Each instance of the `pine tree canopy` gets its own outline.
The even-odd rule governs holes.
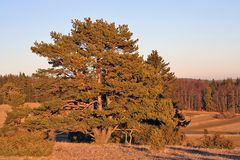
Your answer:
[[[159,55],[157,50],[152,50],[152,52],[147,58],[146,63],[150,64],[151,65],[157,70],[159,75],[163,82],[163,90],[164,90],[162,95],[165,97],[172,97],[171,93],[173,92],[173,86],[176,79],[174,73],[170,71],[169,63],[166,63],[163,58]]]
[[[159,96],[163,91],[165,77],[159,76],[159,69],[163,72],[168,74],[168,76],[173,75],[169,72],[170,68],[161,59],[156,62],[162,62],[162,68],[157,67],[147,64],[138,53],[137,40],[132,39],[132,34],[129,30],[127,25],[121,25],[117,26],[113,23],[109,23],[101,19],[94,21],[87,17],[84,21],[72,20],[72,28],[70,33],[66,35],[55,32],[51,32],[52,43],[39,42],[35,42],[31,48],[34,53],[47,58],[52,67],[47,70],[40,70],[38,74],[52,78],[48,82],[44,81],[39,84],[39,89],[65,102],[59,104],[55,102],[55,108],[51,109],[52,104],[46,104],[43,108],[36,110],[35,115],[27,121],[30,125],[34,122],[39,121],[43,119],[48,122],[38,122],[47,128],[77,130],[81,130],[90,133],[97,143],[106,143],[109,139],[112,133],[117,129],[128,128],[132,129],[137,127],[140,123],[150,120],[158,121],[162,124],[176,124],[175,110],[172,106],[171,99],[163,98],[159,100]]]

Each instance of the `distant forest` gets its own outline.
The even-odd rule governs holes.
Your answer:
[[[239,113],[240,111],[240,81],[239,79],[233,80],[234,79],[218,80],[219,81],[211,80],[212,81],[207,80],[185,79],[177,79],[176,82],[174,92],[173,91],[174,99],[180,104],[178,105],[184,109],[191,110],[196,110],[224,112],[232,112]]]
[[[172,89],[172,93],[169,94],[174,101],[176,105],[179,109],[191,110],[206,111],[227,112],[227,111],[231,112],[240,113],[240,79],[232,80],[234,79],[219,80],[215,80],[185,79],[176,79]],[[4,86],[9,88],[17,91],[24,95],[25,102],[44,102],[52,99],[51,94],[50,93],[52,89],[43,91],[41,86],[45,85],[57,83],[54,79],[43,78],[35,76],[28,76],[23,73],[18,74],[20,75],[10,75],[12,74],[1,76],[0,74],[0,92],[1,90],[0,99],[0,104],[3,104],[5,102],[4,97]]]

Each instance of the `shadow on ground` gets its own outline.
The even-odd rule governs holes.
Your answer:
[[[66,142],[81,143],[88,143],[92,142],[92,141],[91,137],[79,131],[71,132],[60,131],[56,131],[55,134],[55,138],[56,142]]]
[[[212,156],[222,158],[232,159],[233,160],[240,159],[240,155],[229,154],[215,153],[210,152],[197,149],[196,147],[196,149],[192,148],[188,148],[174,147],[168,147],[172,150],[184,152],[189,154],[193,154],[207,156]],[[206,159],[205,157],[204,159]]]

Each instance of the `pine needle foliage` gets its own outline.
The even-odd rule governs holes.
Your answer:
[[[62,128],[74,130],[80,130],[91,135],[96,143],[107,143],[114,131],[124,129],[135,129],[143,123],[153,121],[160,125],[177,124],[176,112],[172,105],[171,99],[159,96],[163,94],[166,80],[161,76],[159,76],[159,68],[156,68],[144,61],[143,57],[139,56],[138,51],[137,40],[133,39],[127,25],[117,25],[114,23],[109,23],[101,19],[93,22],[90,18],[86,18],[82,21],[78,20],[72,20],[72,28],[70,33],[66,35],[55,32],[51,32],[52,43],[40,42],[35,42],[31,48],[33,52],[40,56],[47,58],[52,68],[45,70],[40,70],[36,75],[37,77],[50,78],[48,82],[44,81],[39,84],[39,89],[58,99],[62,99],[62,104],[57,107],[52,104],[48,108],[46,103],[41,109],[35,110],[34,115],[26,120],[26,124],[30,126],[40,126],[40,128],[50,128],[55,129]],[[68,105],[64,105],[65,102],[70,100],[75,103],[75,107]],[[168,68],[163,71],[168,72]]]

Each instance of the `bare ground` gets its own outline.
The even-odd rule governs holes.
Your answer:
[[[191,148],[179,146],[169,146],[165,149],[161,150],[153,150],[146,146],[134,146],[114,144],[102,145],[80,144],[75,144],[73,145],[69,143],[58,143],[55,147],[53,157],[59,159],[68,159],[72,160],[81,159],[91,160],[89,159],[110,160],[137,160],[164,159],[204,159],[240,159],[240,150],[231,150],[233,151],[225,150],[211,150]]]
[[[125,145],[117,144],[98,145],[94,144],[74,143],[68,143],[58,142],[55,146],[52,154],[48,157],[0,157],[0,160],[155,160],[160,160],[164,159],[169,160],[193,160],[191,159],[198,160],[235,160],[240,159],[240,149],[229,150],[207,149],[201,149],[188,147],[178,146],[169,146],[162,150],[153,150],[146,146]]]

